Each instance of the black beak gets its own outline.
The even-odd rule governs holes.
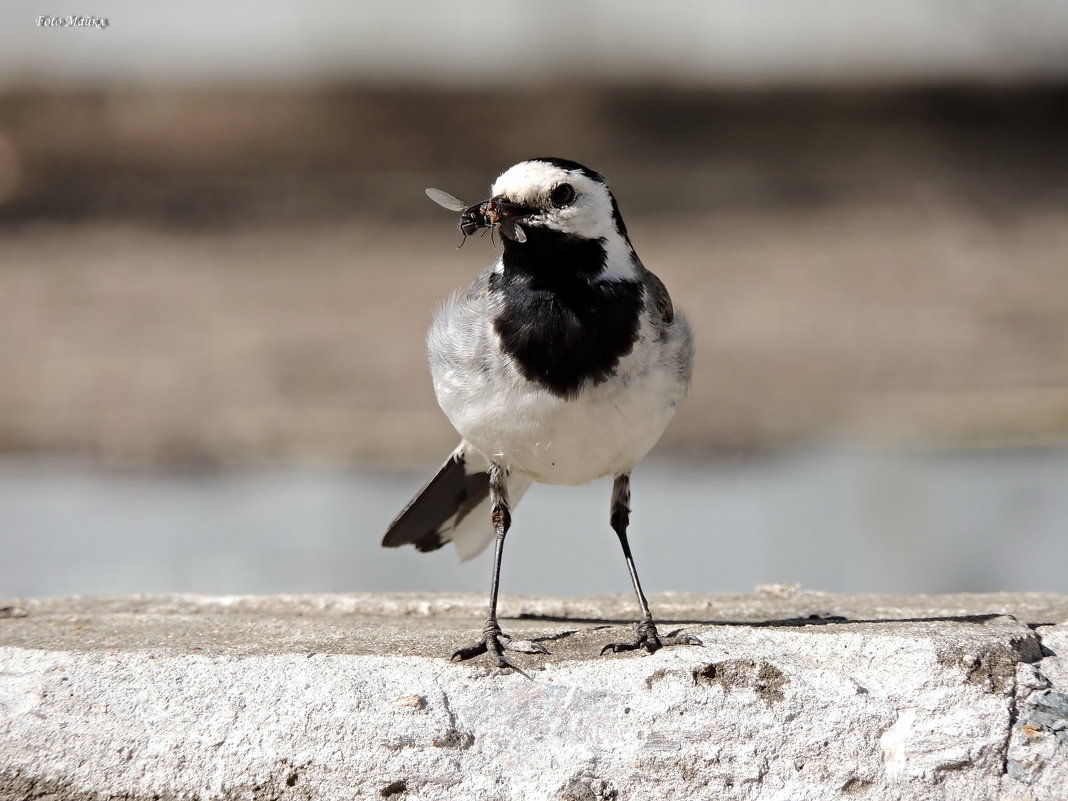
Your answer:
[[[502,194],[470,206],[462,212],[460,227],[462,232],[466,235],[472,235],[476,230],[515,221],[531,216],[537,210],[507,200]]]
[[[498,195],[486,202],[485,214],[492,222],[497,223],[504,219],[515,220],[528,217],[535,213],[535,209],[510,201],[502,195]]]

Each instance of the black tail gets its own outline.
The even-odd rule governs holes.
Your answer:
[[[439,471],[407,505],[390,525],[382,541],[383,547],[397,547],[411,543],[421,552],[434,551],[450,541],[452,530],[489,495],[488,473],[481,471],[468,473],[462,446],[451,454]]]

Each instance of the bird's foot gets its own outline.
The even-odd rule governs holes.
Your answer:
[[[489,653],[493,662],[499,667],[512,669],[529,678],[526,673],[509,659],[504,652],[509,651],[531,654],[536,653],[549,654],[548,650],[538,642],[530,640],[517,640],[501,631],[496,619],[490,618],[484,627],[482,639],[471,646],[458,649],[451,657],[451,661],[464,661],[483,654]]]
[[[641,649],[652,653],[663,647],[678,645],[693,645],[702,646],[703,644],[698,638],[680,633],[681,629],[673,630],[666,635],[660,636],[652,619],[642,619],[635,624],[636,640],[632,642],[621,642],[609,643],[601,649],[601,655],[610,651],[614,653]]]

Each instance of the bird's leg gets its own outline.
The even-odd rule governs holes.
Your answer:
[[[630,512],[630,483],[629,474],[624,473],[616,477],[613,485],[610,522],[619,539],[641,611],[641,619],[635,623],[636,640],[632,642],[620,642],[610,643],[602,649],[601,654],[611,651],[615,653],[632,650],[643,649],[651,653],[664,646],[679,645],[703,645],[696,637],[680,634],[680,629],[663,636],[659,635],[651,614],[649,606],[641,586],[629,544],[627,534]]]
[[[472,646],[458,649],[450,659],[463,661],[488,652],[498,667],[510,667],[525,675],[522,670],[508,659],[503,652],[509,650],[527,653],[550,653],[539,642],[515,640],[501,631],[497,621],[497,606],[501,563],[504,541],[511,522],[508,502],[506,476],[505,470],[499,464],[491,463],[489,467],[489,489],[491,505],[491,519],[496,535],[489,608],[489,614],[484,627],[482,639]]]

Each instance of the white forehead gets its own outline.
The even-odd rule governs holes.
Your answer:
[[[588,190],[601,185],[579,172],[571,172],[551,163],[542,161],[526,161],[515,165],[500,175],[493,184],[491,191],[492,195],[504,195],[514,202],[534,201],[539,198],[543,198],[557,185],[565,182],[570,183],[578,190],[584,189]]]
[[[519,163],[508,169],[497,178],[491,189],[492,196],[502,195],[512,202],[546,209],[538,220],[530,220],[528,224],[541,224],[586,237],[604,236],[615,230],[610,192],[604,184],[576,170],[568,170],[548,162],[532,160]],[[548,206],[547,199],[554,188],[563,183],[570,183],[578,194],[574,205],[559,209]]]

